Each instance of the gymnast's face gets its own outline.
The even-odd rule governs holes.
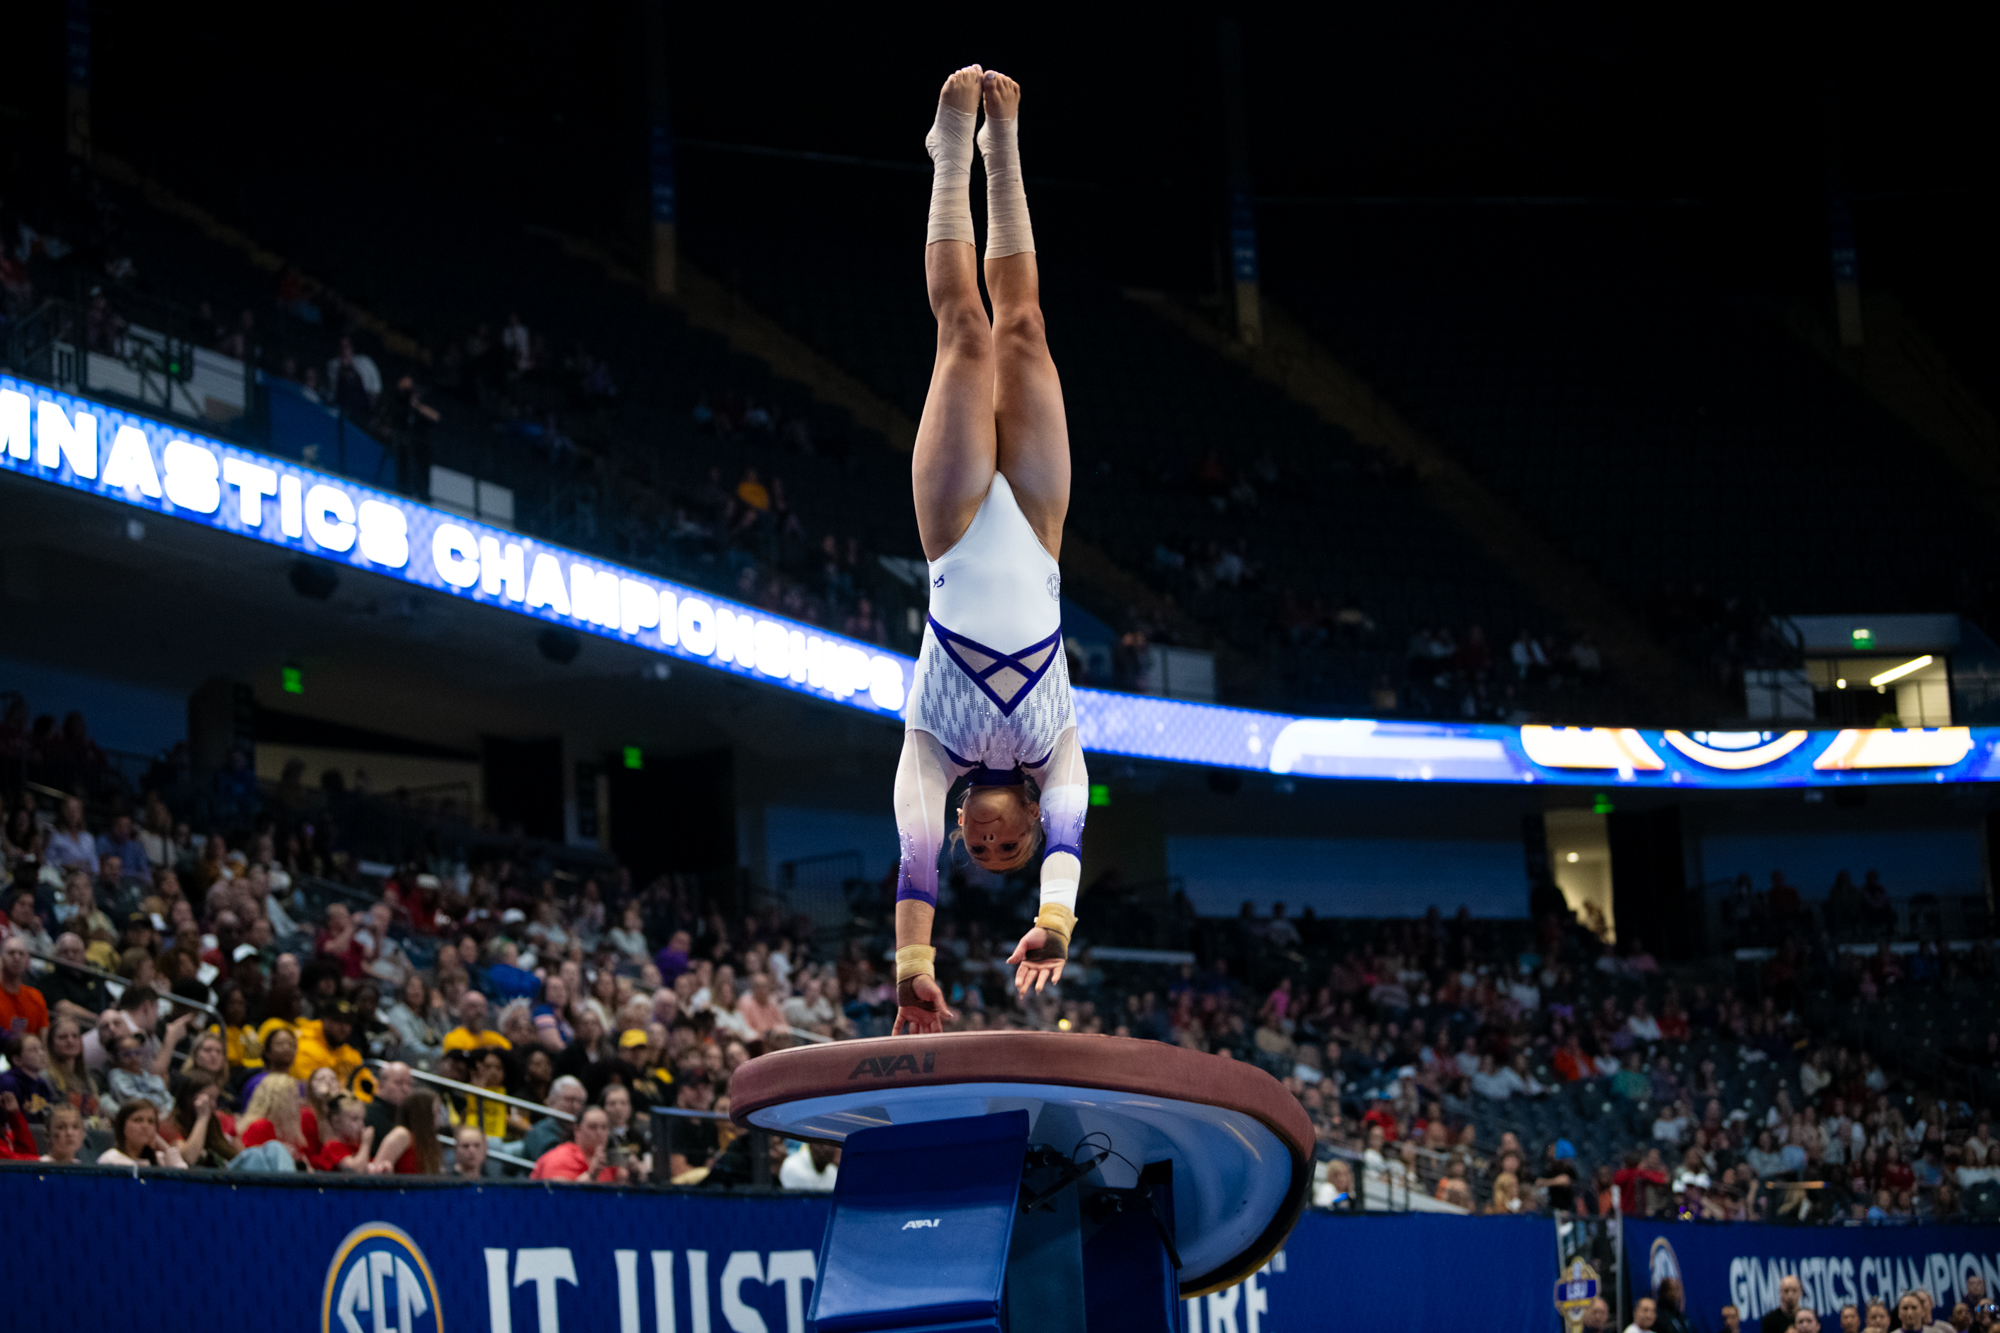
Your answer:
[[[998,872],[1010,871],[1025,863],[1033,853],[1035,824],[1039,817],[1039,806],[1028,801],[1021,786],[983,786],[972,788],[959,812],[959,822],[969,856],[982,867]]]

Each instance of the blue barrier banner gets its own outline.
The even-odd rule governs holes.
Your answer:
[[[359,480],[394,472],[378,445],[276,383],[267,386],[278,447],[264,455],[108,404],[0,374],[0,470],[372,574],[837,703],[889,720],[901,717],[916,674],[912,658],[391,493]],[[2000,781],[2000,727],[1696,732],[1304,717],[1084,688],[1074,691],[1080,741],[1089,752],[1271,773],[1286,778],[1588,785],[1601,788],[1752,788]]]
[[[1548,1218],[1476,1218],[1424,1213],[1348,1216],[1308,1212],[1272,1263],[1237,1287],[1185,1303],[1187,1333],[1298,1333],[1305,1330],[1522,1330],[1560,1330],[1561,1324],[1554,1302],[1558,1265],[1556,1228]]]
[[[1626,1221],[1625,1248],[1634,1297],[1652,1292],[1665,1277],[1680,1277],[1687,1293],[1688,1312],[1697,1329],[1719,1329],[1722,1306],[1734,1303],[1747,1327],[1779,1305],[1778,1285],[1785,1275],[1797,1275],[1803,1287],[1803,1305],[1820,1313],[1822,1328],[1837,1328],[1840,1306],[1880,1300],[1887,1304],[1895,1328],[1897,1301],[1904,1292],[1921,1287],[1930,1291],[1943,1319],[1965,1294],[1968,1278],[1981,1276],[1988,1292],[2000,1291],[2000,1227],[1918,1226],[1788,1227],[1743,1223],[1714,1225]]]
[[[95,1331],[196,1326],[169,1274],[204,1274],[200,1327],[362,1333],[556,1333],[557,1329],[658,1333],[707,1329],[717,1333],[803,1333],[828,1205],[824,1196],[741,1196],[522,1183],[389,1185],[318,1175],[294,1178],[44,1169],[0,1167],[0,1215],[37,1221],[9,1269],[7,1328],[70,1327],[81,1309]]]
[[[287,1178],[23,1166],[0,1167],[0,1215],[35,1221],[21,1236],[9,1282],[7,1328],[66,1328],[86,1308],[93,1333],[178,1327],[170,1314],[191,1315],[165,1274],[205,1275],[203,1327],[362,1333],[557,1333],[559,1329],[662,1333],[805,1333],[829,1201],[824,1196],[711,1194],[509,1182],[470,1186],[447,1181],[398,1184],[321,1175]],[[1232,1288],[1182,1303],[1187,1333],[1289,1333],[1340,1328],[1555,1330],[1556,1237],[1547,1219],[1307,1215],[1269,1266]]]

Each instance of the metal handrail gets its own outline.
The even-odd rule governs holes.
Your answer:
[[[411,1068],[412,1077],[428,1084],[446,1088],[468,1095],[494,1101],[543,1116],[574,1123],[577,1117],[557,1109],[434,1074]],[[368,1059],[365,1063],[379,1072],[388,1062]]]
[[[546,1117],[574,1124],[577,1117],[553,1108],[412,1068],[412,1077],[426,1083],[509,1105]],[[728,1120],[732,1117],[727,1113],[655,1106],[647,1114],[682,1118]],[[371,1059],[364,1063],[379,1071],[389,1062]]]
[[[107,982],[116,984],[122,988],[129,988],[134,984],[131,979],[84,964],[79,964],[50,955],[30,950],[30,956],[43,962],[81,972]],[[209,1015],[219,1021],[223,1021],[219,1009],[205,1003],[169,992],[160,994],[159,998],[162,1003],[196,1009]]]
[[[488,1157],[513,1165],[533,1169],[535,1163],[524,1158],[493,1148],[488,1144]],[[451,1136],[441,1134],[437,1136],[441,1144],[456,1149],[456,1140]]]

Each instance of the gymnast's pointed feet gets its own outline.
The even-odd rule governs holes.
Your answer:
[[[1018,116],[1021,93],[1019,84],[1004,74],[990,70],[984,72],[981,82],[982,99],[986,116],[989,120],[998,119],[1012,119]]]
[[[962,113],[975,113],[979,107],[985,73],[981,66],[974,64],[960,69],[947,78],[940,93],[940,103]]]

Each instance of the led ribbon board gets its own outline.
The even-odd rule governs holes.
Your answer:
[[[0,469],[569,628],[737,674],[882,716],[900,716],[915,673],[909,658],[299,465],[223,443],[132,413],[0,374]],[[2000,728],[1695,733],[1301,717],[1078,688],[1075,707],[1085,749],[1097,753],[1315,778],[1739,789],[1885,783],[2000,781]]]
[[[586,633],[629,643],[879,714],[901,716],[915,662],[819,629],[522,536],[279,458],[264,456],[125,411],[0,375],[0,469],[391,578]]]

